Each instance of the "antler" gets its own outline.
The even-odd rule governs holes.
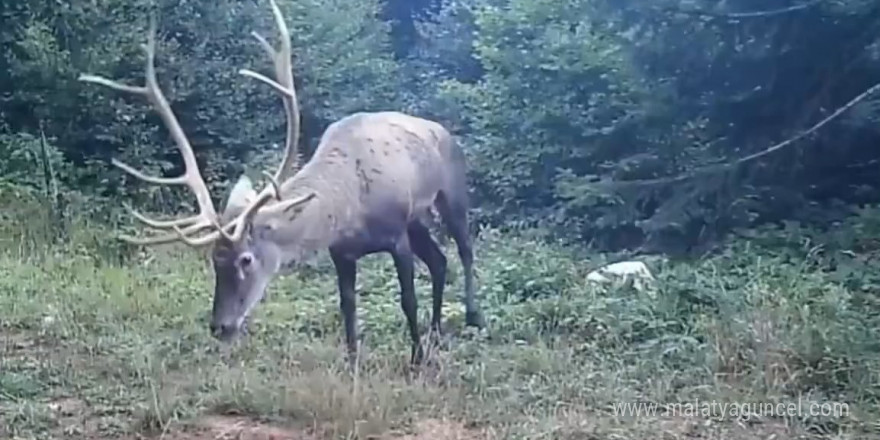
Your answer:
[[[245,227],[256,212],[274,197],[278,202],[265,209],[274,212],[287,211],[312,199],[315,194],[309,194],[293,199],[282,201],[280,191],[280,183],[297,171],[298,159],[298,146],[300,123],[299,109],[291,63],[292,54],[290,34],[282,14],[275,0],[269,0],[272,9],[275,22],[279,32],[280,50],[276,50],[265,38],[256,32],[251,33],[263,48],[274,64],[276,81],[249,69],[239,69],[240,74],[251,77],[267,84],[280,93],[282,97],[287,121],[286,141],[282,161],[274,175],[264,172],[270,182],[236,219],[226,226],[234,226],[234,230],[226,238],[236,241],[241,239]],[[225,227],[217,232],[224,233]]]
[[[127,85],[95,75],[81,75],[79,80],[96,83],[121,91],[146,96],[163,120],[175,141],[184,161],[186,169],[183,175],[173,178],[149,176],[114,158],[112,163],[137,178],[152,183],[163,185],[187,184],[196,196],[200,212],[194,216],[171,220],[159,220],[148,218],[130,207],[126,206],[133,217],[151,228],[169,230],[174,232],[143,238],[120,236],[125,241],[136,244],[153,244],[168,243],[180,240],[193,247],[207,245],[222,237],[231,242],[241,241],[246,226],[257,212],[271,200],[276,198],[276,202],[265,209],[274,213],[286,212],[312,199],[314,193],[287,200],[281,200],[279,183],[296,171],[298,159],[297,151],[300,121],[291,63],[291,47],[289,31],[279,8],[274,0],[270,0],[275,21],[280,33],[281,49],[277,51],[261,36],[255,32],[252,33],[273,61],[276,73],[277,82],[249,69],[241,69],[239,73],[257,79],[269,85],[281,93],[287,119],[287,134],[283,160],[274,175],[266,174],[270,182],[245,208],[236,218],[221,226],[209,192],[199,171],[191,145],[175,116],[157,81],[155,69],[155,46],[156,24],[155,16],[151,20],[147,45],[143,46],[146,53],[146,85],[140,87]],[[207,228],[213,228],[211,232],[196,239],[192,236]]]
[[[176,144],[185,164],[185,171],[181,176],[170,178],[150,176],[116,159],[111,160],[113,164],[140,180],[160,185],[187,185],[196,197],[200,212],[193,216],[172,220],[157,220],[148,218],[130,207],[125,206],[135,218],[150,227],[157,229],[174,229],[174,233],[145,238],[126,236],[119,237],[126,241],[137,244],[153,244],[171,242],[179,239],[191,244],[191,240],[188,236],[209,227],[216,227],[217,215],[207,187],[200,173],[192,147],[158,84],[155,67],[155,54],[156,18],[151,17],[148,41],[142,47],[146,54],[145,79],[145,86],[130,86],[103,77],[92,75],[81,75],[78,80],[100,84],[119,91],[145,96],[160,115]]]
[[[252,77],[269,85],[281,93],[287,119],[287,125],[286,142],[282,161],[271,180],[275,188],[295,171],[298,166],[298,148],[300,121],[298,102],[296,94],[291,62],[292,55],[289,31],[279,8],[274,0],[270,0],[274,18],[280,34],[280,50],[276,50],[268,43],[266,39],[256,32],[250,33],[258,41],[273,62],[276,74],[277,82],[248,69],[240,69],[239,74]]]

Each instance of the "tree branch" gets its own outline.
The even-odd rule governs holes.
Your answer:
[[[721,19],[734,20],[756,18],[762,18],[785,14],[806,9],[819,4],[822,0],[813,0],[801,4],[777,9],[763,11],[722,13],[699,10],[694,9],[690,10],[683,9],[676,7],[667,7],[661,8],[665,11]]]
[[[673,183],[684,181],[699,175],[727,170],[770,154],[793,144],[797,141],[815,132],[835,119],[864,99],[880,90],[880,82],[860,94],[808,129],[786,140],[771,146],[764,150],[746,156],[732,162],[704,167],[677,176],[654,179],[617,182],[602,182],[594,185],[600,187],[625,187],[644,186]]]

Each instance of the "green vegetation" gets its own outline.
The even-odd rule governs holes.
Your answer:
[[[360,438],[414,430],[424,438],[674,438],[686,435],[698,438],[794,438],[797,434],[839,438],[867,438],[877,433],[876,407],[880,392],[877,299],[879,246],[857,234],[816,236],[796,227],[731,244],[717,256],[696,262],[674,263],[658,257],[646,259],[657,277],[655,288],[641,291],[628,284],[599,285],[585,282],[586,274],[606,260],[580,256],[525,236],[483,230],[478,245],[478,274],[482,303],[491,322],[488,334],[463,333],[459,266],[453,261],[445,318],[447,335],[424,368],[409,372],[408,347],[392,264],[381,256],[366,259],[359,287],[366,357],[354,379],[346,372],[333,273],[326,264],[277,281],[251,321],[251,335],[233,346],[218,344],[205,329],[212,287],[205,259],[188,249],[159,249],[127,254],[108,238],[110,232],[69,213],[73,230],[65,244],[51,244],[38,238],[49,228],[37,220],[51,217],[32,200],[3,201],[27,212],[27,216],[4,219],[0,291],[1,311],[0,410],[3,438],[131,438],[135,433],[173,438],[216,438],[222,420],[206,416],[245,417],[295,432],[320,432],[315,438]],[[846,403],[847,415],[776,418],[764,411],[742,426],[732,417],[705,423],[706,417],[626,417],[614,413],[612,404],[631,402],[791,403]],[[423,266],[418,277],[421,322],[427,325],[430,284]],[[877,217],[858,218],[841,230],[878,234]],[[201,437],[191,431],[210,422],[214,431]]]
[[[80,73],[100,74],[133,84],[142,80],[141,44],[150,11],[159,16],[158,77],[193,145],[214,198],[220,200],[241,172],[254,176],[275,166],[285,121],[276,92],[236,73],[241,67],[265,72],[270,66],[248,32],[274,35],[266,1],[19,0],[0,3],[0,413],[0,439],[215,439],[232,438],[363,439],[874,439],[880,432],[880,182],[877,178],[880,96],[870,95],[810,136],[765,155],[768,147],[803,132],[870,87],[880,78],[880,2],[863,0],[803,2],[781,10],[755,10],[762,2],[578,0],[441,0],[403,0],[417,16],[401,18],[401,0],[279,0],[291,30],[306,157],[328,124],[355,111],[398,109],[440,121],[458,135],[471,163],[479,300],[490,326],[483,333],[464,328],[461,272],[452,242],[444,246],[450,262],[443,339],[429,349],[427,365],[412,370],[394,266],[386,255],[370,256],[360,264],[358,309],[366,355],[353,376],[346,370],[335,277],[327,260],[277,279],[250,319],[247,338],[227,346],[211,338],[207,329],[213,283],[206,256],[182,247],[138,249],[113,238],[132,229],[123,202],[158,216],[194,210],[186,192],[140,184],[107,163],[113,156],[153,174],[176,175],[182,166],[156,115],[140,100],[75,80]],[[799,415],[774,414],[753,406],[750,416],[692,414],[617,414],[615,404],[637,403],[801,404]],[[644,260],[657,279],[646,291],[629,282],[596,285],[586,275],[608,262]],[[422,264],[416,277],[421,325],[429,323],[430,282]],[[845,414],[810,414],[812,402]]]

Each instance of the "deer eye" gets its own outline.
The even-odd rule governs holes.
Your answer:
[[[249,253],[246,253],[241,255],[238,259],[238,266],[243,269],[245,269],[249,268],[253,261],[253,255]]]

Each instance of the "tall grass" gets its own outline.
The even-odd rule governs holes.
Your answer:
[[[205,256],[185,248],[136,249],[118,243],[105,225],[81,213],[72,202],[60,226],[35,195],[3,187],[0,229],[0,432],[3,438],[116,438],[138,434],[172,436],[210,420],[209,415],[237,414],[319,438],[364,438],[412,431],[413,438],[754,438],[812,436],[826,438],[877,438],[880,389],[879,303],[880,269],[874,250],[839,235],[825,237],[825,252],[816,252],[817,237],[806,247],[799,242],[812,231],[763,232],[755,239],[732,242],[722,253],[702,260],[674,263],[657,256],[644,258],[658,278],[653,289],[640,290],[627,283],[600,285],[588,283],[585,274],[616,256],[576,257],[572,251],[530,238],[483,230],[476,245],[479,298],[490,324],[485,333],[463,331],[460,266],[451,248],[445,316],[447,334],[423,368],[409,371],[407,338],[392,264],[384,254],[366,258],[360,266],[358,292],[365,359],[354,377],[344,367],[335,279],[328,265],[278,278],[251,320],[249,337],[228,346],[211,339],[206,330],[212,284]],[[766,414],[712,419],[720,414],[626,416],[613,412],[619,403],[715,402],[732,404],[801,401],[803,413],[796,416]],[[429,322],[430,282],[423,266],[417,276],[421,323]],[[844,415],[810,415],[808,402],[846,404]],[[863,231],[873,220],[857,217],[846,229]]]

